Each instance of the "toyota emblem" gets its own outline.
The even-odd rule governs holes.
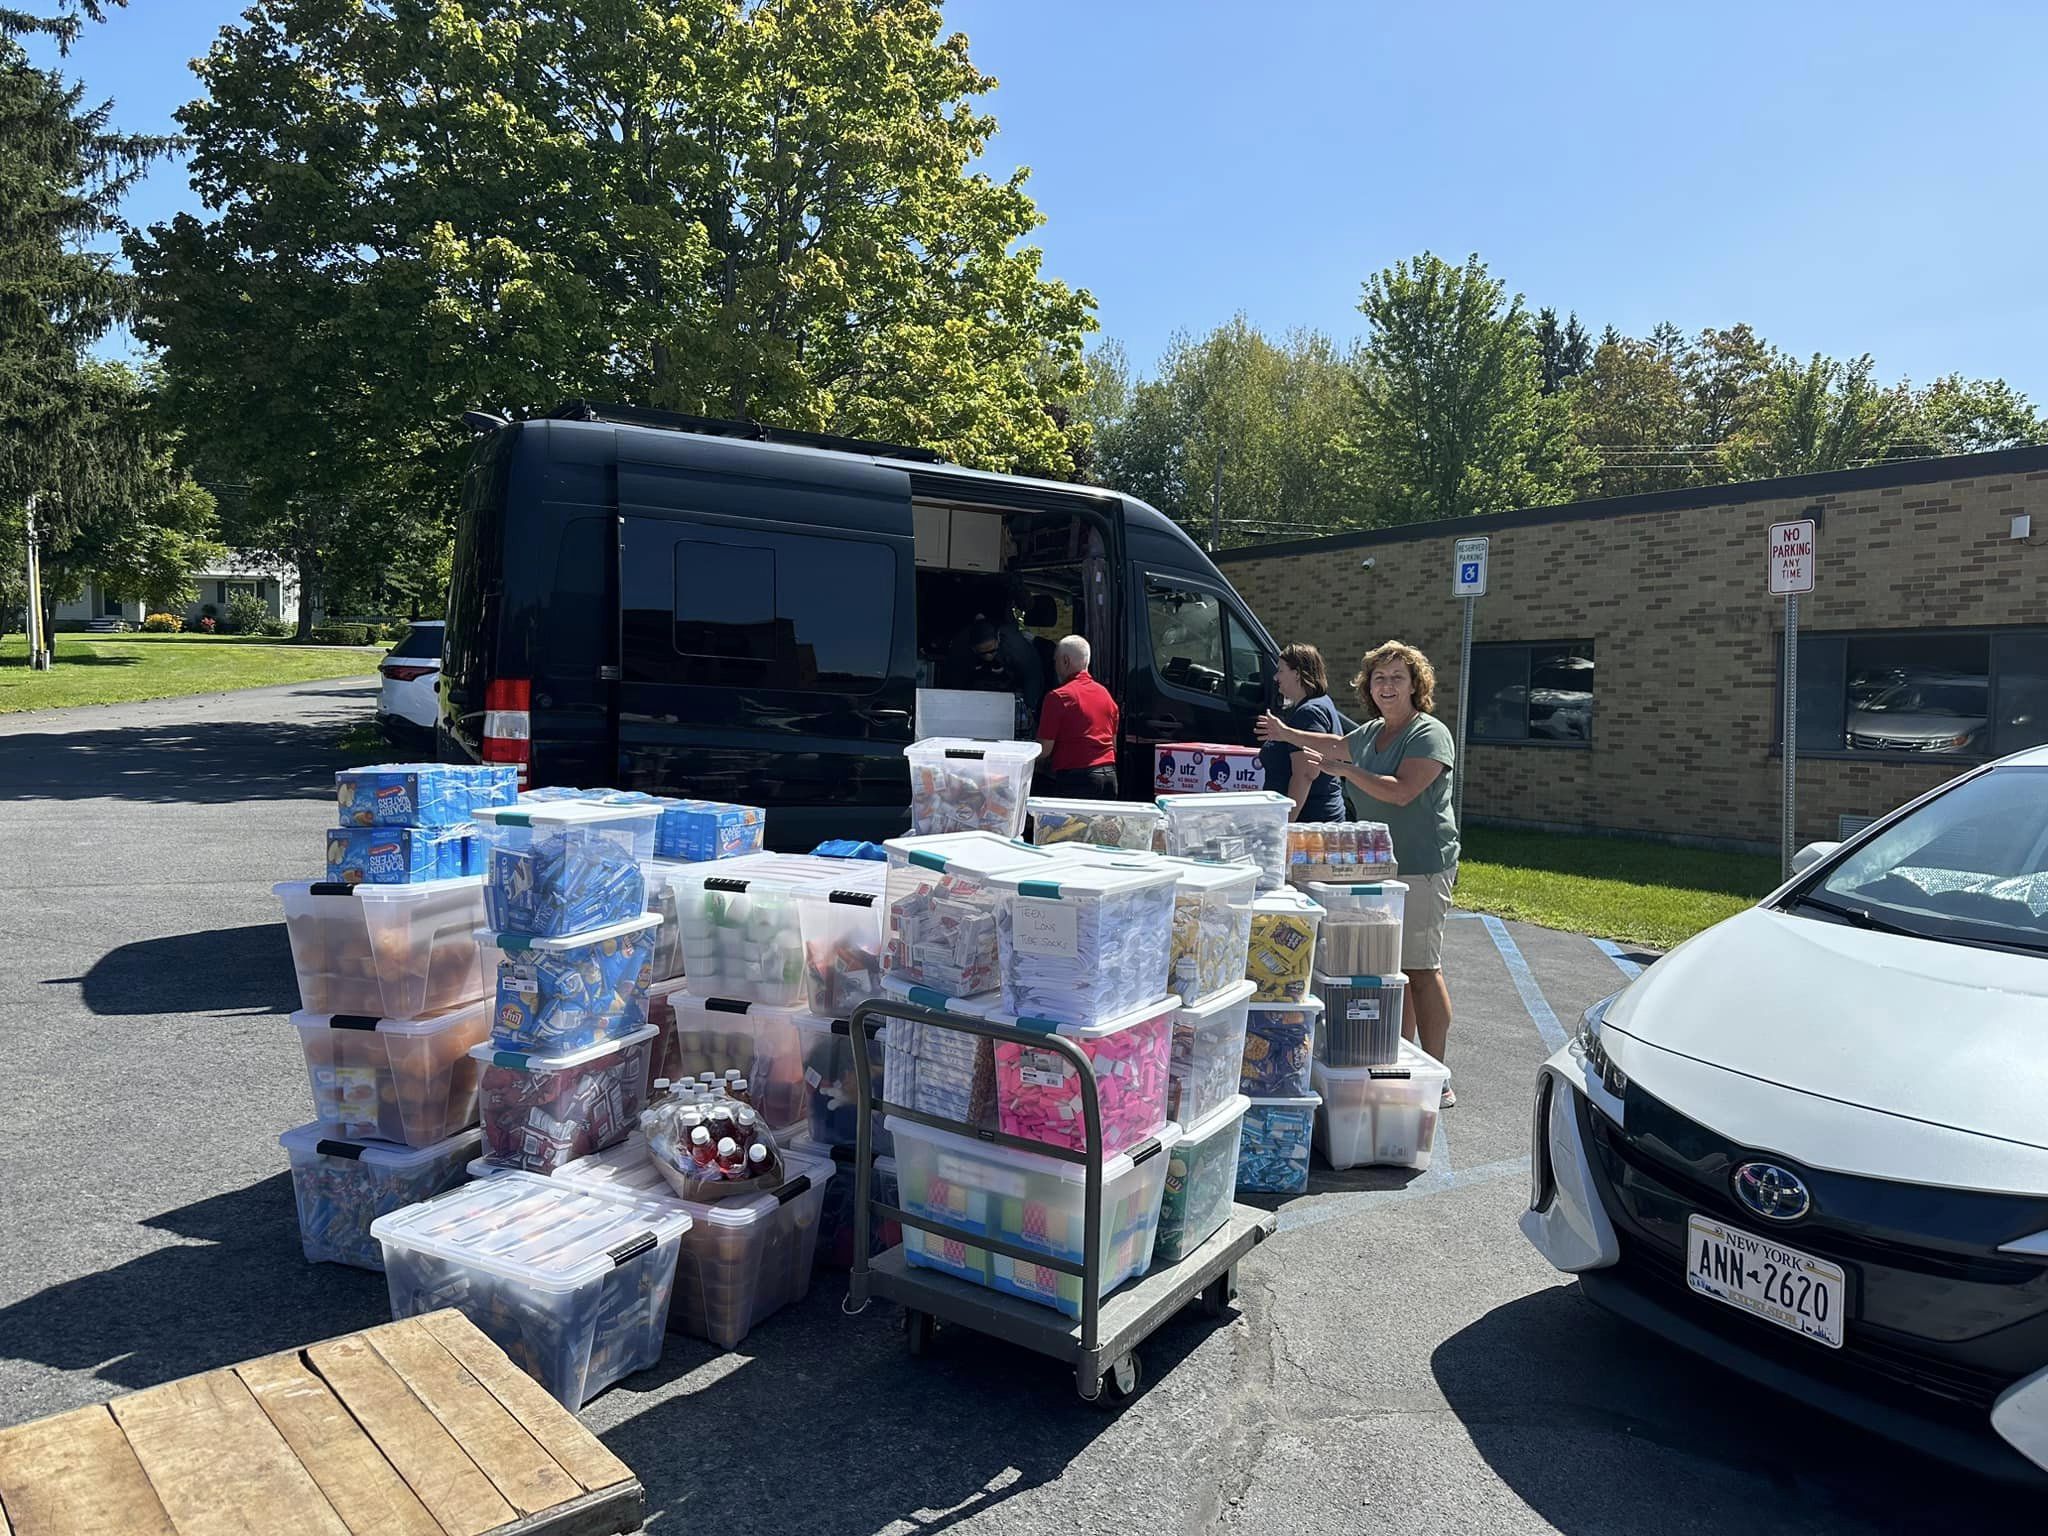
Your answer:
[[[1797,1174],[1782,1166],[1766,1162],[1747,1162],[1737,1167],[1732,1178],[1733,1192],[1740,1203],[1756,1214],[1770,1220],[1783,1222],[1796,1220],[1809,1213],[1812,1203],[1810,1192]]]

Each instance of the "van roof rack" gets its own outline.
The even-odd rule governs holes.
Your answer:
[[[648,407],[599,403],[579,399],[564,402],[548,413],[548,419],[632,425],[777,444],[828,450],[931,464],[943,464],[947,460],[931,449],[872,440],[773,427],[754,421],[702,417]]]

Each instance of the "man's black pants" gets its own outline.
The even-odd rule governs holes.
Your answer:
[[[1102,765],[1090,768],[1055,772],[1048,775],[1040,792],[1051,797],[1100,800],[1115,800],[1119,798],[1118,774],[1114,765]]]

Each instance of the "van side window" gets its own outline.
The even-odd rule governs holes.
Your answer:
[[[1227,626],[1231,694],[1236,704],[1263,709],[1270,697],[1271,667],[1263,651],[1239,617],[1230,615]]]
[[[886,545],[855,539],[725,528],[630,517],[623,520],[620,568],[623,678],[629,681],[794,690],[871,691],[888,678],[896,613],[897,554]]]
[[[1227,674],[1222,606],[1217,595],[1155,575],[1146,579],[1146,600],[1154,669],[1165,682],[1199,694],[1223,697]]]

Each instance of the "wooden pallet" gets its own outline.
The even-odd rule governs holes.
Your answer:
[[[0,1431],[0,1536],[486,1536],[613,1536],[642,1529],[645,1491],[630,1470],[458,1311],[446,1310],[139,1391],[113,1400]]]

